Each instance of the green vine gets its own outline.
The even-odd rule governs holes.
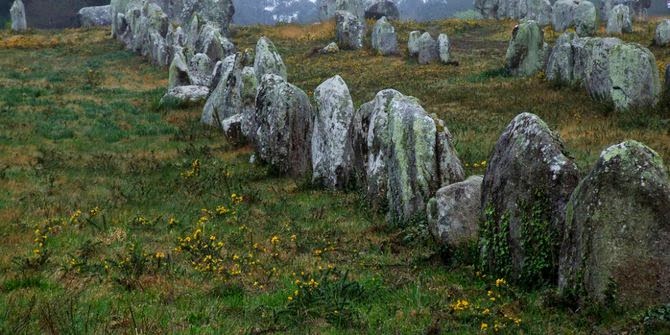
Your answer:
[[[547,198],[540,193],[536,193],[533,203],[520,203],[518,207],[520,209],[521,233],[521,237],[520,244],[523,251],[524,260],[522,268],[518,278],[520,283],[528,287],[539,286],[553,282],[557,276],[557,258],[558,244],[557,233],[551,225],[551,216]]]
[[[485,219],[482,224],[481,229],[479,246],[481,251],[480,268],[484,271],[497,275],[504,278],[510,276],[512,268],[511,255],[509,244],[510,237],[509,228],[509,213],[505,213],[500,219],[500,223],[496,225],[495,211],[492,205],[488,204],[485,210]]]

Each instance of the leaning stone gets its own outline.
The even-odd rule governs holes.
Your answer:
[[[448,37],[447,34],[440,34],[438,37],[438,44],[439,56],[442,63],[446,64],[450,62],[451,60],[450,46],[450,42]]]
[[[537,23],[533,21],[524,21],[515,27],[506,54],[506,68],[512,75],[519,76],[531,76],[541,70],[544,64],[546,54],[543,31]]]
[[[363,42],[365,31],[365,24],[354,15],[349,12],[339,10],[335,13],[336,23],[336,38],[338,46],[342,49],[348,49],[355,50],[363,48]]]
[[[209,88],[205,86],[200,86],[191,85],[187,86],[179,86],[169,89],[167,93],[162,97],[160,104],[163,105],[169,103],[175,103],[179,104],[188,103],[197,103],[202,102],[206,100],[209,94]]]
[[[615,34],[630,33],[633,31],[632,24],[632,20],[629,7],[624,5],[618,5],[613,7],[609,14],[606,29],[607,33],[611,34]]]
[[[11,19],[11,26],[12,30],[17,32],[19,31],[23,31],[27,30],[27,25],[25,7],[21,0],[15,0],[13,4],[10,9]]]
[[[83,27],[108,26],[111,25],[112,18],[111,15],[111,8],[110,4],[105,6],[101,6],[85,7],[80,9],[77,15],[80,26]]]
[[[532,114],[524,113],[517,116],[507,127],[496,144],[489,160],[482,187],[482,227],[479,239],[481,267],[486,272],[503,277],[527,286],[534,286],[555,281],[558,265],[558,252],[565,225],[565,209],[571,193],[579,182],[579,172],[576,165],[566,153],[561,139],[539,118]]]
[[[439,59],[439,53],[437,41],[427,32],[424,32],[421,36],[417,42],[418,50],[418,64],[427,64],[435,62]]]
[[[654,40],[654,44],[658,46],[666,46],[670,45],[670,19],[663,19],[657,26],[655,31]]]
[[[581,182],[570,198],[567,209],[565,231],[560,255],[559,288],[563,294],[577,298],[582,302],[588,301],[602,303],[615,298],[618,305],[634,307],[650,307],[670,302],[670,220],[670,182],[661,158],[655,151],[636,141],[627,141],[604,150],[593,170]]]
[[[381,17],[374,25],[371,38],[372,48],[383,56],[394,55],[399,53],[396,33],[394,28],[385,17]]]
[[[399,10],[397,6],[393,1],[387,0],[375,0],[374,2],[370,3],[365,11],[365,18],[367,19],[378,20],[385,17],[391,20],[396,20],[400,18],[400,14]]]
[[[205,124],[213,126],[220,125],[222,121],[234,115],[241,113],[241,84],[242,86],[241,76],[242,70],[240,54],[228,56],[224,61],[223,66],[223,71],[219,82],[207,101],[204,107],[201,122]]]
[[[259,83],[266,74],[275,74],[287,80],[287,71],[281,56],[271,40],[265,37],[261,37],[257,42],[255,52],[254,69]]]
[[[409,33],[408,48],[409,53],[410,57],[417,57],[419,53],[419,40],[421,36],[422,35],[420,31],[413,31]]]
[[[332,189],[342,189],[348,186],[352,182],[354,175],[352,142],[353,136],[353,129],[352,125],[355,109],[347,85],[339,75],[327,80],[316,88],[314,95],[316,103],[316,114],[314,120],[311,149],[312,156],[313,182]]]
[[[472,176],[465,181],[452,184],[444,187],[438,190],[435,197],[429,201],[427,210],[429,230],[438,243],[451,249],[461,248],[477,242],[479,233],[479,216],[481,209],[481,188],[483,179],[482,176]]]
[[[254,145],[259,159],[267,163],[279,174],[297,177],[304,177],[310,175],[311,165],[311,146],[313,113],[309,98],[303,91],[288,82],[282,77],[273,74],[269,74],[264,76],[260,84],[256,100],[256,113],[254,121],[258,126],[254,141]]]
[[[589,1],[584,0],[579,3],[575,9],[574,16],[574,24],[576,32],[579,36],[593,36],[598,28],[597,14],[595,6]]]

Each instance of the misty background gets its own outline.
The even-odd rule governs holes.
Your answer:
[[[318,10],[316,0],[233,0],[236,10],[234,23],[242,25],[261,24],[273,24],[279,22],[287,22],[306,23],[318,21]],[[473,8],[473,0],[397,0],[403,19],[422,21],[452,17],[455,13]],[[6,27],[9,23],[9,10],[14,0],[0,0],[0,27]],[[669,15],[670,11],[666,7],[666,0],[653,0],[648,15]]]

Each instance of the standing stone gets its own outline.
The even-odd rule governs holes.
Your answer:
[[[192,84],[196,85],[205,86],[211,86],[212,76],[215,64],[207,55],[202,53],[199,53],[191,57],[188,64],[189,72],[189,76],[191,80]]]
[[[654,40],[654,44],[658,46],[666,46],[670,45],[670,19],[663,19],[657,26],[655,31]]]
[[[363,40],[365,32],[365,24],[354,15],[349,12],[343,11],[338,11],[335,13],[336,23],[336,38],[338,46],[342,49],[348,49],[355,50],[363,48]]]
[[[652,0],[599,0],[600,5],[599,8],[601,16],[603,20],[608,21],[609,19],[609,14],[611,13],[611,9],[618,5],[623,5],[629,8],[631,16],[634,16],[636,20],[643,21],[647,20],[647,9],[651,6]]]
[[[593,169],[579,185],[572,195],[567,208],[565,233],[560,256],[559,289],[565,295],[579,298],[581,302],[592,301],[602,303],[614,298],[621,306],[648,307],[670,302],[670,223],[670,182],[661,158],[655,151],[636,141],[627,141],[604,150]]]
[[[574,24],[576,31],[579,36],[593,36],[598,28],[597,15],[596,9],[593,3],[584,0],[579,3],[575,9],[574,16]]]
[[[226,38],[222,36],[219,29],[212,24],[204,24],[201,29],[196,42],[195,49],[196,52],[205,54],[214,62],[224,59],[235,52],[235,46]]]
[[[174,56],[171,64],[169,70],[168,89],[180,86],[187,86],[191,84],[191,81],[189,75],[189,69],[184,56],[183,52],[177,52]]]
[[[255,122],[258,126],[254,141],[254,145],[259,158],[268,164],[279,173],[294,177],[303,177],[309,175],[311,167],[312,111],[312,107],[308,96],[301,90],[288,82],[282,77],[269,73],[262,78],[256,99],[256,109]]]
[[[436,196],[429,202],[427,211],[428,215],[428,224],[430,231],[433,236],[441,245],[446,246],[452,249],[467,246],[472,243],[476,243],[479,235],[479,217],[481,210],[481,189],[483,178],[480,176],[473,176],[464,181],[446,186],[438,190]]]
[[[574,16],[576,8],[580,1],[570,0],[559,0],[554,3],[552,11],[552,26],[555,31],[559,32],[563,32],[569,27],[573,25]]]
[[[533,114],[524,113],[517,116],[507,127],[496,144],[489,161],[482,185],[482,223],[479,242],[481,265],[482,269],[497,276],[502,276],[524,285],[531,286],[555,281],[558,265],[558,254],[565,223],[565,209],[571,193],[579,182],[579,173],[576,165],[565,152],[562,141],[557,134],[551,131],[545,122]]]
[[[243,57],[239,54],[229,56],[224,60],[223,71],[220,80],[204,106],[201,122],[211,126],[221,126],[223,120],[240,113],[242,104],[241,93],[242,79],[241,81],[242,66],[241,61]]]
[[[445,34],[440,34],[438,37],[438,44],[439,56],[442,63],[446,64],[450,62],[451,61],[450,46],[450,42],[448,36]]]
[[[394,27],[388,21],[385,16],[377,21],[373,28],[371,39],[372,47],[375,50],[380,54],[384,56],[390,55],[394,55],[399,53],[397,40],[397,36]]]
[[[339,75],[327,80],[316,88],[314,95],[316,103],[316,113],[314,121],[311,145],[313,176],[313,182],[331,189],[342,189],[349,185],[354,176],[352,140],[353,136],[353,129],[352,124],[354,117],[354,106],[347,85]]]
[[[632,20],[629,7],[624,5],[617,5],[609,12],[606,29],[607,33],[611,34],[615,34],[630,33],[633,31],[632,24]]]
[[[422,35],[420,31],[413,31],[409,33],[408,48],[409,53],[410,57],[417,57],[419,53],[419,40],[421,36]]]
[[[537,23],[533,21],[524,21],[515,27],[506,53],[506,68],[512,75],[519,76],[532,76],[544,66],[545,56],[546,55],[543,31]]]
[[[523,1],[519,1],[521,16],[523,16],[523,19],[529,20],[533,20],[542,26],[546,26],[551,24],[552,16],[552,8],[551,3],[547,0],[526,0],[526,7],[525,9]]]
[[[549,25],[551,21],[552,8],[549,0],[474,0],[474,8],[481,13],[484,18],[505,19],[507,18],[519,20],[523,19],[536,21],[543,26]]]
[[[257,77],[257,81],[260,82],[265,74],[275,74],[287,80],[287,70],[281,56],[271,40],[265,37],[261,37],[258,41],[256,47],[254,63],[254,70]]]
[[[607,101],[611,100],[611,91],[612,87],[610,79],[609,59],[611,51],[615,46],[623,43],[617,38],[581,38],[573,41],[573,47],[575,54],[574,66],[573,73],[575,80],[580,80],[591,97]]]
[[[559,84],[571,85],[575,83],[573,72],[574,66],[574,61],[573,42],[577,37],[574,32],[566,32],[558,37],[547,62],[547,66],[545,73],[549,81]]]
[[[26,14],[25,10],[25,6],[21,0],[15,0],[13,4],[10,9],[12,23],[11,27],[14,32],[23,31],[27,30]]]
[[[101,6],[85,7],[80,9],[77,15],[79,23],[81,27],[85,27],[106,26],[111,25],[112,18],[111,15],[111,8],[110,4],[105,6]]]
[[[615,108],[619,110],[625,110],[635,107],[649,107],[657,104],[661,92],[661,88],[657,64],[654,55],[647,49],[635,43],[628,43],[614,46],[609,57],[610,95]]]
[[[255,100],[258,88],[258,81],[253,67],[245,67],[242,71],[242,87],[241,96],[242,104],[241,109],[242,118],[241,131],[243,136],[251,142],[253,143],[257,128],[257,124],[255,122]]]
[[[439,55],[438,44],[428,32],[424,32],[421,36],[417,42],[418,52],[418,63],[423,65],[435,62],[439,59]]]
[[[165,104],[169,102],[182,103],[196,103],[201,102],[206,100],[209,93],[209,88],[204,86],[188,85],[190,86],[180,86],[169,89],[167,93],[162,97],[161,102],[160,100],[161,105]]]
[[[370,3],[365,11],[365,19],[380,20],[383,16],[391,20],[398,20],[400,17],[400,12],[397,6],[393,1],[387,0],[375,0]]]

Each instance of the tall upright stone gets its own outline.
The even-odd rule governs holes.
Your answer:
[[[386,17],[382,17],[374,25],[371,37],[372,48],[382,55],[385,56],[398,54],[399,52],[398,48],[397,35],[393,26],[387,19]]]
[[[316,88],[314,95],[316,106],[311,145],[313,180],[316,183],[332,189],[341,189],[347,187],[354,179],[353,153],[352,142],[354,136],[353,132],[354,106],[347,85],[339,75],[327,80]]]
[[[567,208],[565,232],[560,255],[559,288],[562,293],[579,299],[583,302],[589,301],[602,303],[612,299],[622,306],[646,307],[667,303],[670,299],[670,222],[670,182],[661,158],[655,151],[636,141],[627,141],[604,150],[593,170],[582,180],[572,195]]]
[[[544,41],[544,35],[540,26],[534,21],[523,21],[514,28],[509,44],[506,55],[506,68],[512,75],[519,76],[530,76],[535,74],[543,67],[547,51]]]
[[[11,19],[11,27],[13,31],[18,32],[27,30],[27,25],[25,7],[21,0],[15,0],[13,4],[10,9]]]
[[[579,181],[579,172],[576,165],[565,151],[562,140],[538,116],[528,113],[523,113],[514,118],[504,131],[495,146],[488,163],[482,186],[482,224],[479,239],[481,267],[486,272],[529,286],[555,282],[557,276],[559,251],[565,224],[565,208],[571,194]]]
[[[360,19],[351,13],[346,11],[338,11],[335,13],[336,23],[336,40],[340,49],[346,49],[355,50],[363,48],[363,43],[365,32],[365,23]]]

